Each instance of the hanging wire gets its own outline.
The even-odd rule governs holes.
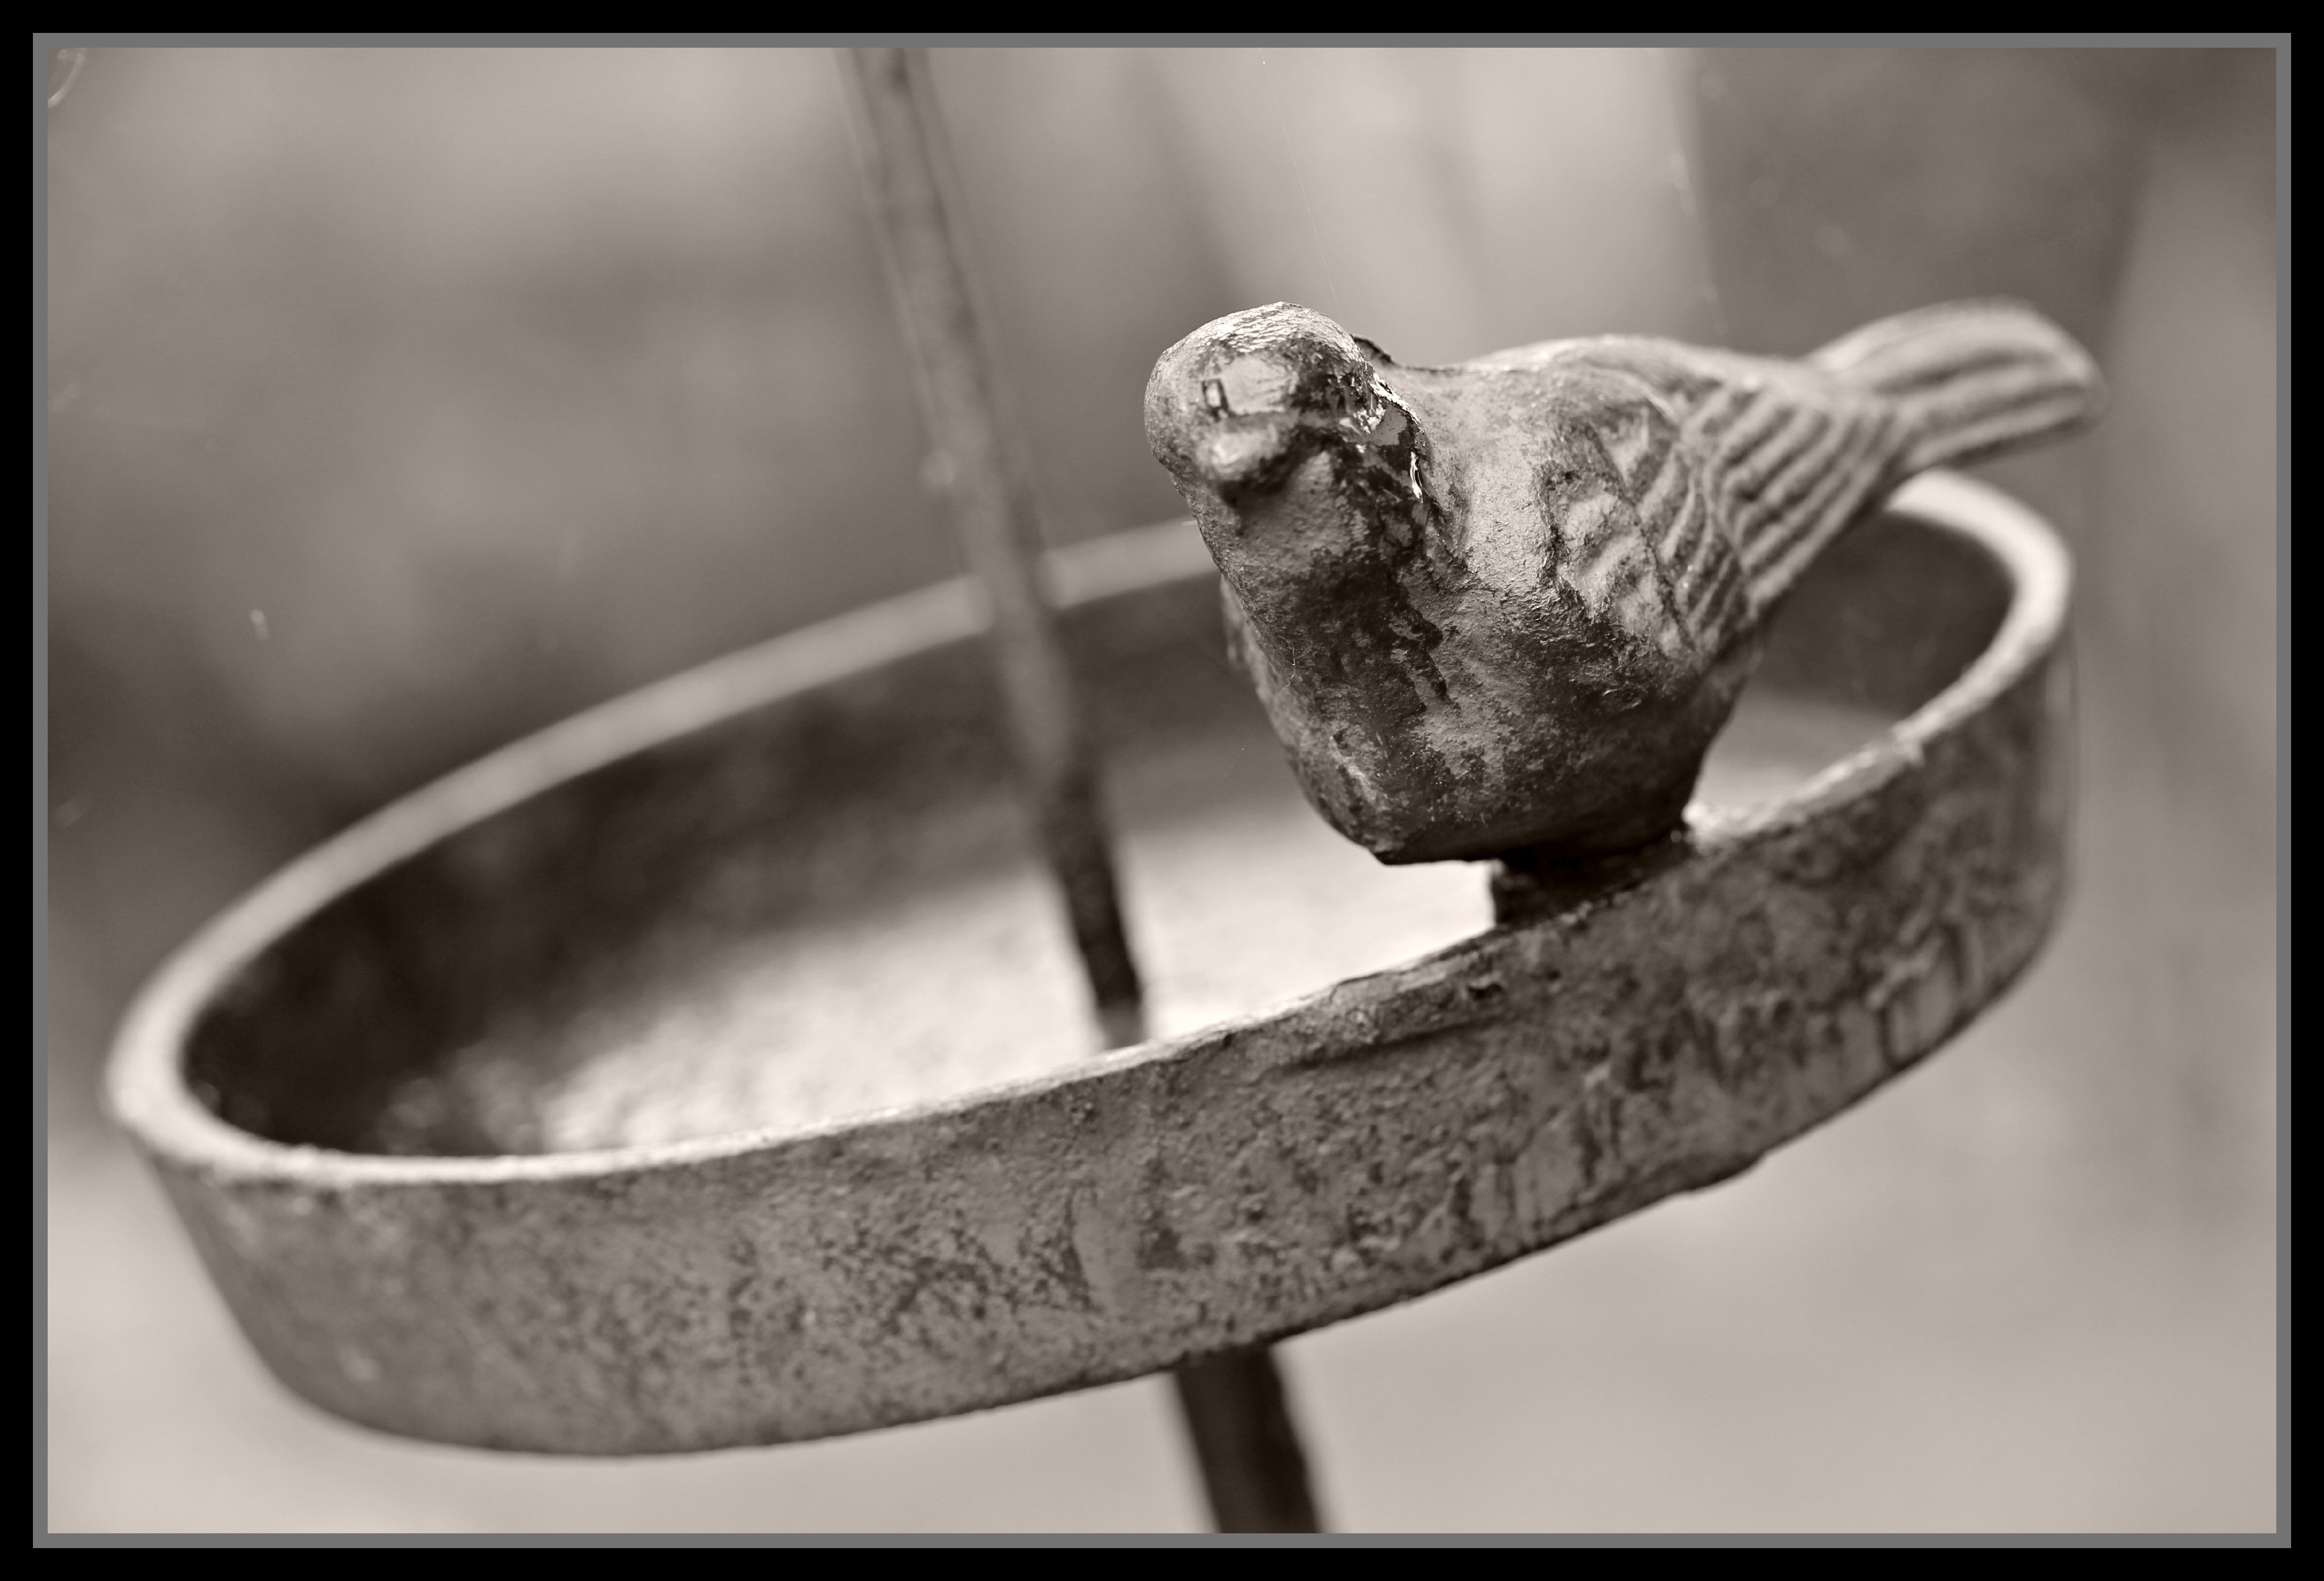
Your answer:
[[[1709,239],[1710,216],[1704,206],[1700,97],[1704,86],[1700,76],[1704,68],[1691,49],[1664,48],[1655,51],[1656,78],[1674,144],[1671,177],[1691,236],[1702,306],[1709,319],[1705,337],[1713,345],[1729,345],[1725,306],[1718,290],[1718,277]]]
[[[1324,246],[1315,213],[1281,106],[1280,96],[1272,90],[1275,85],[1271,74],[1257,97],[1268,107],[1306,221],[1308,234],[1331,295],[1333,315],[1344,321],[1347,313],[1331,266],[1329,249]],[[1270,63],[1263,51],[1256,56],[1260,69],[1265,73]]]

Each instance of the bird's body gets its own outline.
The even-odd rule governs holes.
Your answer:
[[[1280,303],[1213,322],[1164,354],[1147,391],[1148,440],[1190,505],[1223,576],[1233,649],[1264,702],[1311,801],[1341,831],[1388,862],[1499,856],[1521,850],[1553,858],[1596,855],[1645,843],[1677,826],[1709,746],[1752,669],[1770,615],[1818,553],[1914,472],[2043,438],[2089,419],[2099,396],[2089,359],[2043,318],[2008,304],[1968,304],[1884,321],[1796,362],[1625,337],[1547,343],[1443,368],[1406,368],[1313,311]]]

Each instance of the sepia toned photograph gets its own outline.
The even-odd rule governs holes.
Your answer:
[[[2284,661],[2289,35],[2183,43],[927,39],[162,38],[36,38],[35,187],[35,1543],[1634,1544],[2288,1544]]]

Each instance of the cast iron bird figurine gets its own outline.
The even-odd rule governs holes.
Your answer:
[[[1815,556],[1911,474],[2058,436],[2095,418],[2102,388],[2090,357],[2044,317],[2010,302],[1967,302],[1885,319],[1794,362],[1625,336],[1545,343],[1439,368],[1405,367],[1317,312],[1284,302],[1213,320],[1162,354],[1145,393],[1148,440],[1185,499],[1222,575],[1231,651],[1267,708],[1308,798],[1334,827],[1388,863],[1508,856],[1573,860],[1645,845],[1679,827],[1704,756],[1754,666],[1772,613]]]

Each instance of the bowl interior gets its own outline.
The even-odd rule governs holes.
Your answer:
[[[449,832],[408,860],[352,884],[251,959],[197,1017],[185,1058],[191,1089],[228,1124],[281,1143],[370,1154],[466,1155],[593,1150],[744,1131],[790,1129],[946,1098],[1056,1069],[1095,1050],[1071,948],[1013,795],[992,692],[979,646],[954,641],[772,704],[747,707]],[[1102,740],[1130,923],[1157,1033],[1185,1031],[1393,964],[1490,925],[1484,869],[1472,863],[1387,869],[1331,832],[1305,804],[1259,706],[1224,661],[1214,578],[1139,588],[1068,611],[1065,624]],[[1895,513],[1865,522],[1823,556],[1780,614],[1766,661],[1706,765],[1701,799],[1730,804],[1778,798],[1930,699],[1981,652],[2006,611],[2008,582],[1985,549],[1934,523]]]

